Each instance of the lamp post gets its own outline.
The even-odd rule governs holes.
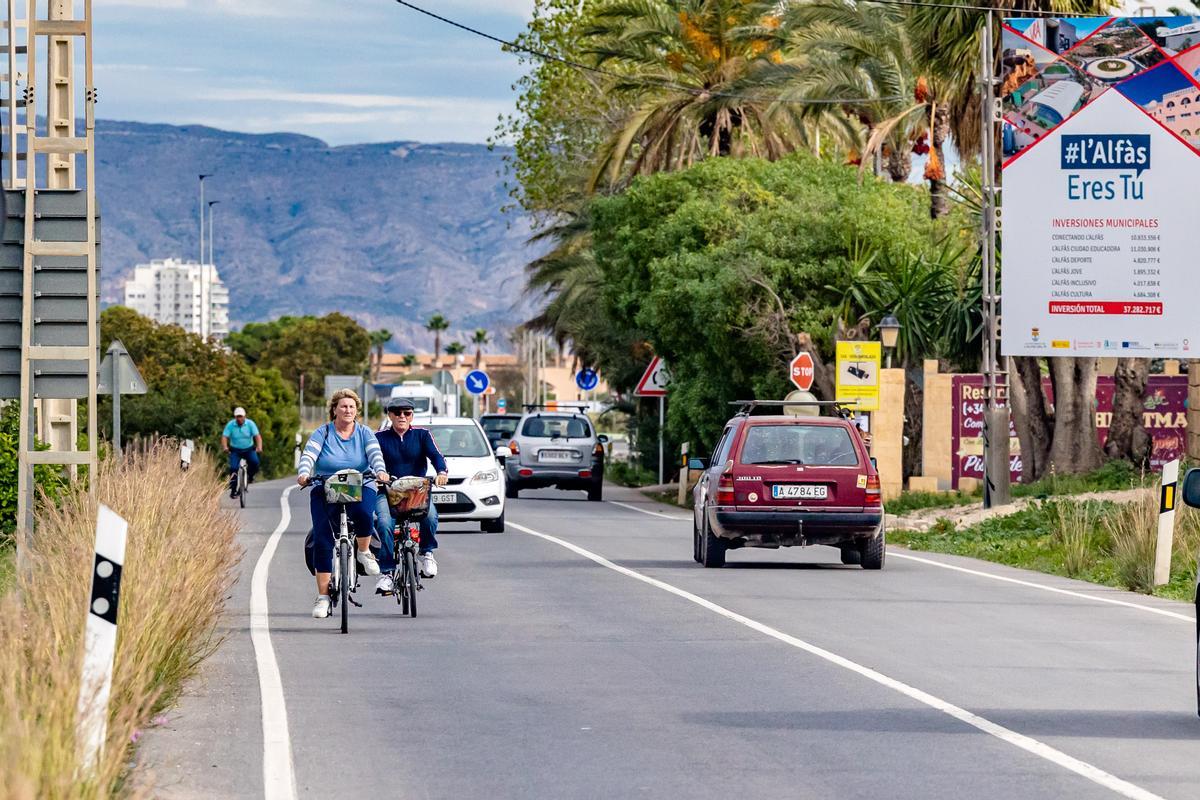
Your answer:
[[[212,273],[215,269],[215,252],[213,244],[213,207],[222,201],[217,200],[207,202],[208,214],[208,235],[209,239],[208,256],[212,266],[211,271],[203,262],[201,266],[202,286],[202,298],[203,306],[201,310],[203,327],[205,331],[204,336],[206,340],[212,333],[212,310],[211,303]]]
[[[892,351],[896,347],[899,333],[901,328],[901,324],[895,316],[889,313],[878,324],[878,328],[880,332],[882,344],[887,353],[887,360],[886,364],[887,368],[891,368]]]
[[[200,173],[198,177],[199,181],[199,258],[201,301],[201,314],[198,327],[198,331],[203,338],[207,339],[205,328],[204,304],[206,299],[204,276],[205,213],[206,208],[205,203],[204,182],[206,178],[212,177],[212,173]]]

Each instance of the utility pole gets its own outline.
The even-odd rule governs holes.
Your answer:
[[[988,10],[981,41],[982,140],[981,144],[982,216],[983,233],[982,290],[984,321],[983,359],[986,403],[983,434],[984,462],[983,506],[987,508],[1011,503],[1009,452],[1009,413],[1004,372],[1000,368],[998,333],[1000,296],[997,290],[996,233],[999,220],[998,205],[999,188],[996,183],[996,126],[1002,118],[996,95],[995,60],[993,39],[994,13]]]
[[[212,176],[212,173],[200,173],[199,178],[199,261],[201,275],[201,311],[203,312],[204,306],[207,301],[204,277],[205,253],[205,210],[206,212],[204,180]],[[207,340],[204,322],[204,316],[202,312],[200,323],[200,335]]]
[[[215,253],[213,245],[213,207],[222,201],[217,200],[207,202],[208,214],[208,235],[209,239],[208,256],[212,264],[210,269],[203,264],[201,266],[202,288],[202,300],[207,295],[207,299],[202,306],[201,313],[203,335],[206,340],[212,335],[212,308],[211,298],[213,277],[212,273],[215,272]]]

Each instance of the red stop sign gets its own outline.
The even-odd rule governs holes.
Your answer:
[[[790,379],[797,388],[802,391],[810,390],[814,381],[814,363],[810,353],[802,352],[791,361],[790,368]]]

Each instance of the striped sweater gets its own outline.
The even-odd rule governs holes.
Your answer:
[[[377,438],[367,427],[357,423],[349,438],[344,440],[335,430],[334,424],[330,422],[317,429],[309,438],[300,459],[299,475],[307,477],[314,474],[328,475],[343,469],[353,469],[374,474],[386,471],[384,460]]]

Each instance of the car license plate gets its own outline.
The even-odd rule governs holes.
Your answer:
[[[567,463],[575,461],[578,455],[574,451],[554,450],[543,450],[539,452],[539,461],[543,462],[558,463]]]
[[[777,499],[813,499],[822,500],[827,498],[828,490],[827,486],[811,484],[774,484],[772,488],[772,498]]]
[[[432,502],[436,504],[452,504],[456,502],[457,498],[457,493],[453,492],[434,492],[432,495]]]

